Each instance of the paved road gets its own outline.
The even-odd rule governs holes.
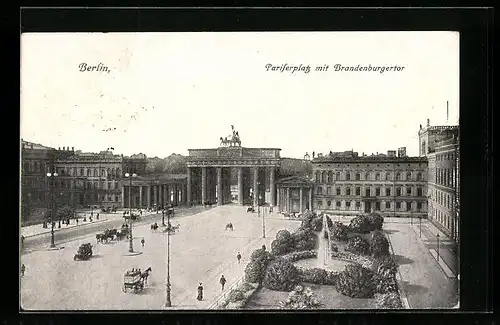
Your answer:
[[[63,244],[91,234],[94,235],[107,229],[120,228],[124,221],[123,217],[118,219],[110,220],[69,228],[67,229],[62,228],[55,231],[54,236],[56,245],[60,245],[65,246]],[[27,237],[24,241],[24,252],[30,252],[34,250],[45,249],[50,243],[50,232],[38,235]],[[173,220],[180,217],[191,215],[210,208],[196,207],[191,208],[180,208],[175,210],[175,216],[171,219]],[[162,213],[142,216],[139,221],[133,222],[136,226],[147,224],[151,224],[162,219]]]
[[[92,234],[67,243],[66,248],[58,251],[39,250],[22,256],[22,261],[26,266],[26,275],[21,280],[21,306],[28,310],[120,310],[124,309],[139,310],[164,310],[165,296],[166,252],[166,236],[159,230],[155,232],[151,231],[149,221],[134,228],[134,249],[143,253],[136,256],[124,256],[128,250],[128,241],[105,244],[96,244]],[[247,213],[240,206],[224,206],[210,209],[196,208],[190,209],[191,213],[197,209],[204,212],[172,220],[173,225],[180,224],[180,231],[171,237],[170,256],[170,268],[173,309],[206,309],[222,292],[218,282],[222,273],[226,276],[228,287],[242,275],[251,252],[265,243],[267,247],[279,229],[293,230],[299,226],[299,222],[275,218],[266,219],[266,239],[262,239],[262,218],[258,218],[256,214]],[[123,292],[123,272],[131,267],[145,269],[151,266],[152,272],[145,289],[137,294]],[[73,257],[80,244],[89,241],[93,243],[94,257],[88,261],[73,261]],[[204,286],[204,301],[200,302],[196,300],[196,290],[200,280]],[[223,229],[228,222],[234,223],[234,231]],[[243,258],[241,264],[237,263],[236,255],[239,250]],[[142,248],[140,242],[142,237],[146,243]]]

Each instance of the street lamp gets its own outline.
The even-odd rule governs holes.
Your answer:
[[[412,211],[411,209],[410,214],[411,225],[413,225],[413,209]]]
[[[167,229],[167,269],[166,298],[166,302],[165,306],[167,307],[171,307],[171,295],[170,274],[170,229]],[[170,215],[168,212],[167,217],[167,224],[170,225]]]
[[[132,223],[132,211],[131,196],[132,182],[132,178],[137,177],[137,174],[133,173],[134,174],[125,173],[125,177],[129,179],[129,191],[128,195],[129,207],[129,251],[130,253],[134,252],[133,247],[133,242]]]
[[[51,214],[50,218],[51,226],[51,242],[50,246],[51,248],[55,248],[54,227],[55,210],[56,206],[54,196],[55,179],[58,175],[58,173],[56,172],[50,173],[50,172],[46,174],[49,179],[49,184],[51,191]]]
[[[266,238],[265,227],[265,211],[264,209],[262,216],[262,224],[263,230],[262,228],[263,234],[263,238]]]
[[[419,236],[421,239],[422,229],[422,216],[419,216]]]
[[[439,234],[436,235],[437,243],[437,260],[439,263],[439,256],[440,258],[439,251],[439,246],[440,248],[439,242],[439,238],[440,238]]]

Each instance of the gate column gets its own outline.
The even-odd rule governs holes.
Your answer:
[[[188,167],[187,170],[187,179],[186,198],[186,203],[189,207],[191,204],[191,168]],[[177,204],[177,188],[175,185],[174,190],[174,199]]]
[[[239,167],[238,170],[238,201],[240,205],[242,205],[244,204],[243,197],[243,171],[242,167]]]
[[[258,167],[254,167],[253,170],[253,193],[254,191],[253,198],[253,206],[258,206],[258,194],[259,196],[258,189]]]
[[[207,169],[206,167],[202,167],[201,170],[202,170],[201,181],[202,200],[201,204],[204,205],[207,200]]]
[[[274,207],[276,203],[275,202],[275,168],[273,167],[271,167],[270,174],[270,206],[273,207]]]
[[[223,203],[222,183],[222,168],[219,167],[215,170],[217,170],[217,205],[222,205]]]

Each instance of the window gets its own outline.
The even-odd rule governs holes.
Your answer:
[[[422,203],[421,202],[417,202],[417,211],[420,211],[422,208]]]
[[[380,202],[376,202],[375,205],[375,209],[376,211],[380,211],[381,209],[381,207]]]
[[[340,180],[340,172],[336,172],[335,178],[336,180]]]
[[[351,204],[351,202],[350,201],[346,201],[345,204],[347,208],[350,208]]]
[[[360,194],[360,187],[356,187],[355,189],[356,193],[355,191],[356,194],[354,194],[359,196]]]
[[[355,205],[355,206],[357,210],[361,209],[361,205],[360,202],[356,202]]]
[[[412,176],[411,172],[407,172],[406,175],[406,180],[412,180]]]
[[[87,169],[87,177],[90,177],[91,175],[91,170],[89,169]]]
[[[417,173],[417,181],[422,181],[423,180],[422,177],[422,173],[418,172],[420,173]]]
[[[406,195],[409,196],[412,194],[412,190],[411,187],[407,187],[406,190]]]
[[[401,196],[401,188],[397,187],[399,188],[396,188],[396,196]]]
[[[376,196],[380,196],[381,189],[378,187],[376,189]]]
[[[417,188],[417,196],[422,196],[423,195],[422,188]]]
[[[349,196],[351,195],[351,189],[352,188],[348,187],[346,189],[346,195]]]
[[[390,206],[390,202],[386,202],[385,206],[386,204],[386,209],[390,209],[391,205]]]
[[[368,188],[369,189],[365,189],[365,196],[368,197],[370,196],[370,189]]]
[[[331,184],[333,183],[333,172],[329,171],[331,172],[328,172],[328,183]]]
[[[322,187],[318,186],[320,187],[317,187],[317,193],[318,195],[322,195],[323,194],[322,189],[323,191]]]
[[[396,174],[396,181],[399,181],[401,177],[399,172],[397,173]]]
[[[114,188],[117,189],[118,189],[118,182],[115,181],[114,184]]]
[[[380,174],[378,173],[376,173],[375,180],[378,180],[376,181],[380,180]]]
[[[82,167],[80,170],[80,176],[84,176],[84,170]]]
[[[367,173],[365,175],[365,180],[370,180],[370,175],[371,174]]]
[[[327,187],[327,195],[331,195],[332,190],[331,189],[330,187]]]
[[[321,174],[321,183],[326,183],[326,173],[324,170]]]
[[[392,175],[389,171],[387,174],[386,172],[385,179],[387,181],[393,180],[392,179]]]
[[[108,182],[107,184],[107,188],[110,189],[111,189],[111,182]]]
[[[331,207],[331,201],[327,201],[327,207]]]
[[[316,171],[315,175],[316,173],[316,182],[319,183],[320,181],[320,172],[318,171]]]
[[[360,175],[361,174],[357,173],[355,175],[355,180],[359,181],[360,179]]]
[[[339,196],[341,195],[341,191],[340,187],[337,187],[336,190],[336,195]]]
[[[347,172],[346,175],[346,180],[350,180],[351,179],[350,174],[350,172]]]
[[[322,209],[322,201],[319,201],[318,199],[316,206],[317,204],[317,208],[319,209]]]
[[[401,202],[396,202],[396,208],[399,209],[401,208]]]
[[[386,190],[386,196],[391,196],[391,189],[389,188],[384,189]]]
[[[98,182],[93,182],[93,187],[94,189],[98,189]]]
[[[409,200],[406,204],[406,207],[407,211],[411,211],[411,203]]]
[[[341,207],[341,203],[342,202],[338,201],[336,203],[337,208],[340,208]]]

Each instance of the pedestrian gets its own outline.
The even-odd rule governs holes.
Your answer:
[[[200,281],[198,288],[197,287],[198,291],[197,300],[199,301],[203,300],[203,287],[201,282]]]
[[[26,268],[24,264],[22,264],[21,267],[20,271],[21,273],[21,277],[24,277],[24,275]]]
[[[219,282],[221,285],[221,291],[225,290],[224,289],[225,283],[227,282],[224,276],[225,275],[222,275]]]
[[[142,247],[144,247],[145,241],[143,237],[141,241]]]
[[[99,211],[96,216],[97,220],[99,220]]]
[[[265,251],[266,251],[266,246],[264,245],[262,245],[262,250]]]
[[[79,221],[79,220],[80,219],[76,218],[76,223],[78,227]]]
[[[237,257],[236,255],[238,262],[239,265],[241,259],[241,255],[239,251],[237,255]]]
[[[22,234],[20,238],[21,242],[21,249],[23,246],[25,237],[24,237]]]

